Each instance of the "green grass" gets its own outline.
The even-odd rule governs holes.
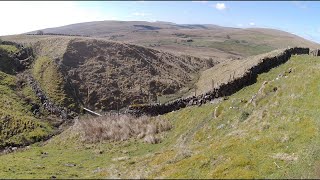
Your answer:
[[[197,72],[192,79],[193,80],[188,83],[187,83],[185,87],[180,89],[179,91],[173,94],[163,95],[157,97],[157,102],[160,102],[162,104],[175,100],[181,98],[189,96],[190,94],[194,95],[195,87],[195,83],[199,80],[200,76],[199,72],[198,74]]]
[[[29,99],[33,102],[38,103],[36,104],[41,104],[41,101],[37,97],[30,86],[26,85],[27,86],[22,87],[21,91],[24,96],[24,97]]]
[[[41,122],[41,120],[34,117],[30,110],[32,106],[27,104],[22,100],[21,95],[25,97],[24,92],[20,93],[16,86],[16,77],[2,72],[0,70],[0,92],[1,90],[0,101],[1,106],[0,109],[0,147],[4,147],[10,145],[16,146],[19,145],[23,145],[34,142],[38,141],[44,137],[48,136],[52,132],[52,128],[45,122]]]
[[[238,40],[230,39],[223,41],[225,42],[219,42],[209,41],[198,39],[196,39],[192,42],[188,44],[195,46],[202,46],[207,47],[214,48],[227,52],[236,52],[241,54],[245,56],[249,56],[256,55],[268,52],[273,50],[276,48],[267,45],[250,43],[246,41],[242,40]]]
[[[176,45],[177,43],[184,46],[213,48],[226,52],[237,53],[242,55],[246,57],[251,56],[252,56],[264,53],[269,52],[276,49],[276,47],[273,47],[269,45],[265,44],[262,43],[258,44],[252,43],[256,41],[258,42],[262,42],[264,39],[268,39],[269,36],[264,37],[263,35],[259,35],[251,38],[250,42],[243,39],[229,39],[225,40],[222,42],[214,41],[210,41],[205,39],[197,38],[190,38],[194,41],[190,42],[176,42],[176,39],[163,39],[159,41],[155,42],[138,42],[141,44],[145,46],[147,46],[151,44],[168,45]]]
[[[37,58],[34,64],[32,69],[32,73],[36,80],[39,82],[42,89],[53,101],[59,105],[65,106],[71,108],[75,106],[73,102],[72,98],[68,97],[68,96],[64,88],[64,83],[63,76],[59,70],[57,65],[55,64],[53,60],[47,57],[40,57],[38,58]]]
[[[18,146],[36,142],[48,136],[54,131],[47,121],[37,118],[32,114],[31,109],[31,105],[26,103],[26,99],[29,99],[33,102],[38,102],[39,101],[28,85],[24,85],[23,87],[19,88],[17,86],[17,76],[14,76],[15,72],[14,70],[15,68],[12,58],[8,54],[18,51],[14,46],[0,45],[0,50],[2,55],[0,58],[0,115],[0,148],[8,146]]]
[[[0,43],[0,49],[5,51],[9,53],[15,53],[19,51],[19,49],[12,45],[1,45]]]
[[[146,144],[139,140],[114,143],[82,144],[76,130],[70,129],[55,137],[43,147],[38,144],[32,146],[27,150],[0,156],[0,165],[0,177],[7,178],[47,178],[54,176],[61,178],[113,178],[117,177],[130,178],[223,178],[319,178],[320,166],[320,136],[319,132],[320,124],[320,81],[320,58],[304,55],[306,56],[293,56],[287,63],[258,76],[257,83],[244,88],[219,104],[207,104],[200,107],[190,107],[163,115],[173,123],[173,129],[165,134],[161,144]],[[264,81],[269,81],[262,93],[257,96],[256,105],[244,103],[243,99],[248,101],[259,89]],[[275,80],[280,73],[285,73],[289,68],[293,69],[292,73],[286,73],[288,77],[282,77],[278,80]],[[219,116],[214,120],[213,113],[217,106],[219,110]],[[122,161],[111,160],[118,157],[128,157]],[[66,166],[68,162],[77,166],[70,167]],[[273,91],[273,87],[277,87],[277,91]],[[283,158],[276,158],[280,154]],[[284,159],[289,156],[289,160]]]

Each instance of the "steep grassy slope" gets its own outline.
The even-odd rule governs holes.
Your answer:
[[[33,76],[39,83],[43,91],[46,92],[47,96],[51,98],[57,105],[64,106],[70,109],[75,109],[76,105],[74,101],[70,95],[64,87],[64,78],[58,67],[53,60],[46,56],[43,56],[36,59],[33,66],[31,71],[32,71]]]
[[[14,146],[24,145],[29,143],[38,141],[53,132],[53,129],[49,126],[47,122],[41,122],[41,120],[34,117],[31,111],[31,104],[27,104],[22,97],[30,98],[31,94],[27,86],[21,91],[17,91],[16,86],[16,77],[0,72],[0,86],[1,92],[0,101],[1,105],[0,112],[0,149],[9,145]]]
[[[98,21],[94,22],[80,23],[60,27],[45,29],[42,32],[49,33],[72,34],[103,38],[116,41],[124,42],[128,42],[171,52],[182,54],[188,54],[200,57],[211,57],[219,60],[228,59],[235,59],[241,57],[246,57],[263,53],[280,48],[284,48],[298,46],[304,46],[314,48],[319,47],[319,44],[307,40],[295,35],[280,30],[261,28],[250,28],[246,29],[238,28],[224,27],[213,25],[192,25],[184,24],[184,25],[167,22],[124,21]]]
[[[224,83],[226,83],[233,79],[243,76],[244,73],[249,69],[261,62],[261,59],[268,57],[274,57],[280,54],[280,53],[284,50],[280,49],[279,50],[275,50],[267,53],[261,54],[255,56],[251,56],[247,58],[239,60],[228,61],[220,63],[213,67],[201,72],[200,75],[199,80],[195,83],[196,89],[198,94],[202,94],[207,92],[213,89],[213,87],[217,87]]]
[[[213,104],[207,104],[200,107],[190,107],[164,115],[163,118],[169,119],[173,125],[173,129],[165,135],[163,142],[159,144],[146,144],[139,140],[132,140],[115,143],[106,142],[97,144],[83,144],[80,140],[80,133],[76,125],[48,142],[44,146],[34,145],[24,151],[0,156],[0,161],[5,163],[0,164],[0,176],[6,178],[12,177],[47,178],[54,176],[61,178],[93,177],[106,178],[126,177],[145,178],[165,177],[176,178],[319,178],[320,166],[320,136],[319,132],[320,124],[319,114],[320,98],[319,94],[320,58],[305,55],[303,56],[294,56],[286,63],[263,74],[259,75],[257,83],[242,89],[224,101]]]
[[[11,53],[17,52],[19,50],[16,47],[7,45],[0,45],[0,105],[0,149],[1,149],[7,146],[16,146],[25,145],[34,142],[38,141],[48,136],[53,132],[53,128],[49,125],[48,121],[42,120],[34,116],[31,109],[32,105],[31,103],[37,103],[37,99],[29,86],[25,83],[20,84],[17,82],[21,79],[14,74],[8,74],[16,72],[14,66],[13,59],[8,56]],[[5,72],[1,71],[4,70]]]
[[[11,74],[15,73],[16,69],[15,64],[10,56],[12,54],[17,52],[19,50],[14,46],[8,45],[4,45],[0,44],[0,53],[1,57],[0,66],[0,71],[5,72]]]

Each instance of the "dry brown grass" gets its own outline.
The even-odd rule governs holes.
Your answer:
[[[146,116],[142,116],[137,118],[129,115],[108,115],[108,116],[86,119],[79,120],[79,129],[85,142],[94,143],[104,141],[123,141],[127,140],[131,138],[143,139],[144,142],[149,143],[155,144],[160,142],[161,140],[159,136],[159,133],[170,130],[172,126],[168,120],[157,117],[153,118]]]
[[[254,56],[251,56],[247,58],[241,60],[227,61],[218,64],[213,67],[201,72],[200,77],[197,83],[196,84],[197,88],[197,92],[198,94],[202,94],[207,92],[213,89],[213,83],[215,88],[217,88],[222,84],[228,83],[232,80],[243,76],[249,69],[258,64],[261,63],[262,60],[267,57],[273,57],[278,55],[282,53],[285,49],[279,49],[270,52]]]

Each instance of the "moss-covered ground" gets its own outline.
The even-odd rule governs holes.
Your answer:
[[[37,99],[29,86],[26,84],[22,87],[18,87],[17,84],[18,79],[17,76],[1,71],[2,68],[7,70],[11,68],[11,66],[4,66],[8,63],[1,63],[4,61],[12,61],[7,54],[3,54],[4,56],[0,57],[0,149],[7,146],[15,146],[26,145],[30,143],[36,142],[50,135],[53,131],[52,127],[48,123],[48,122],[39,118],[35,117],[31,110],[32,105],[25,100],[28,99],[32,102],[37,102]],[[13,51],[17,51],[14,46],[5,45],[1,45],[0,50],[6,49],[7,53],[12,53]]]
[[[64,81],[62,73],[59,71],[58,67],[53,60],[48,57],[44,56],[36,58],[31,71],[33,76],[39,83],[42,89],[47,95],[50,98],[58,105],[65,106],[65,107],[74,108],[75,106],[72,99],[67,94],[67,93],[65,89],[65,81]]]

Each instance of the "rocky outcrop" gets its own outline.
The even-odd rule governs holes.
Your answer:
[[[26,74],[27,78],[26,78],[28,83],[31,87],[35,94],[39,99],[42,104],[43,108],[47,110],[49,112],[64,120],[73,118],[71,112],[66,108],[60,107],[56,105],[55,104],[55,103],[50,100],[42,90],[37,82],[30,74]],[[40,107],[38,106],[33,106],[33,111],[36,112]]]
[[[285,49],[284,51],[273,57],[268,57],[262,58],[260,62],[256,65],[247,70],[242,76],[234,79],[228,82],[229,83],[222,84],[218,87],[204,94],[198,96],[194,96],[186,98],[179,99],[165,104],[159,104],[141,105],[129,106],[128,110],[127,112],[134,115],[139,116],[144,114],[154,116],[164,114],[169,112],[178,110],[185,107],[195,105],[201,105],[210,101],[216,98],[228,96],[238,91],[244,87],[252,84],[256,82],[258,74],[264,73],[277,66],[286,62],[290,59],[291,55],[309,54],[309,48],[304,48],[297,47],[293,48]]]

